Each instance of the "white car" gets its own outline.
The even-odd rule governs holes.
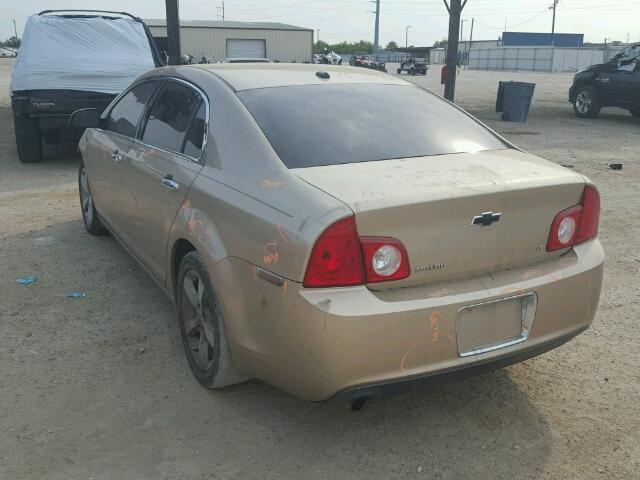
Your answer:
[[[0,48],[0,57],[3,58],[14,58],[17,56],[16,53],[10,50],[4,48]]]

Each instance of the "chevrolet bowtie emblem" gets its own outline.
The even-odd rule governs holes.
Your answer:
[[[491,224],[500,220],[502,214],[500,213],[489,212],[485,212],[480,215],[476,216],[472,218],[471,226],[490,226]]]

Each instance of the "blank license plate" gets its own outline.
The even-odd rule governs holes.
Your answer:
[[[485,303],[463,307],[458,311],[457,324],[457,339],[459,355],[463,357],[483,353],[513,345],[524,341],[528,338],[533,322],[537,300],[535,294],[531,293]]]

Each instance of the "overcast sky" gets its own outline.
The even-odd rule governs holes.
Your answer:
[[[344,40],[353,41],[363,39],[373,41],[374,2],[361,0],[225,0],[226,20],[281,22],[320,30],[320,39],[331,43]],[[560,0],[557,10],[556,32],[584,33],[586,41],[601,42],[605,39],[640,41],[640,1],[622,0]],[[553,14],[549,8],[554,0],[469,0],[462,16],[465,20],[463,34],[465,39],[470,36],[471,18],[475,18],[473,38],[477,40],[499,38],[506,22],[508,31],[550,32]],[[446,37],[448,29],[448,16],[442,0],[381,0],[381,45],[393,40],[402,46],[405,42],[405,27],[409,24],[409,45],[428,46],[436,40]],[[16,20],[19,36],[21,36],[25,20],[29,15],[47,8],[105,8],[118,11],[124,10],[144,18],[165,18],[164,0],[2,0],[0,7],[0,39],[14,35],[12,19]],[[217,19],[223,0],[180,0],[180,14],[183,19]]]

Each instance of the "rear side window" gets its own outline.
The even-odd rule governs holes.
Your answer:
[[[237,94],[253,116],[283,162],[289,168],[297,168],[401,158],[506,149],[507,145],[476,121],[438,97],[414,86],[369,84],[344,85],[312,85],[269,88],[242,91]]]
[[[201,102],[199,107],[189,126],[184,143],[183,153],[194,158],[199,158],[202,150],[206,125],[206,106],[204,102]]]
[[[111,110],[107,119],[106,125],[106,129],[129,137],[135,137],[137,128],[145,110],[145,105],[148,101],[158,85],[158,81],[148,81],[134,87],[119,100]]]
[[[168,81],[163,87],[151,108],[142,139],[143,142],[159,148],[176,152],[181,152],[188,127],[201,102],[200,95],[194,90],[185,85]]]

